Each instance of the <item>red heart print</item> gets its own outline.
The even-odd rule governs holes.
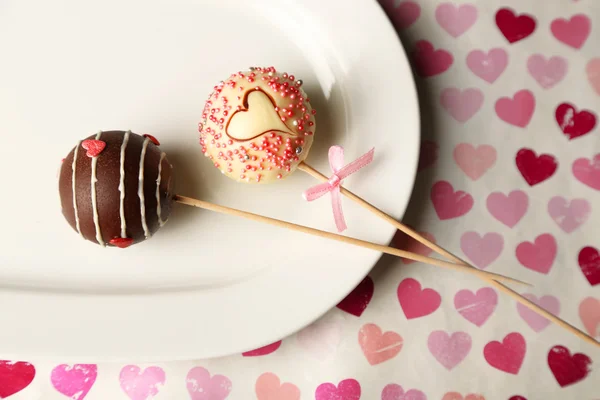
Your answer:
[[[526,351],[526,343],[524,337],[516,331],[505,336],[502,342],[494,341],[489,342],[484,348],[484,356],[486,360],[492,367],[511,374],[517,375],[522,365]]]
[[[441,297],[439,293],[433,289],[427,288],[422,290],[421,285],[417,280],[410,278],[405,278],[399,285],[397,289],[397,296],[401,307],[407,319],[412,319],[422,317],[431,314],[438,309],[441,303]]]
[[[529,124],[535,110],[535,98],[532,92],[528,90],[520,90],[514,94],[513,98],[503,97],[497,100],[495,104],[495,111],[499,118],[512,125],[523,128]]]
[[[473,206],[474,200],[471,195],[463,191],[455,191],[450,183],[446,181],[437,181],[432,187],[430,196],[437,214],[440,220],[445,220],[459,217],[468,213]]]
[[[511,44],[526,38],[532,34],[536,27],[536,22],[534,18],[526,14],[516,15],[514,11],[508,8],[501,8],[496,14],[495,21],[496,19],[496,24],[505,37]]]
[[[509,400],[528,400],[524,397],[519,395],[517,395],[510,397]]]
[[[359,400],[361,396],[361,387],[358,381],[354,379],[347,379],[340,381],[336,388],[335,384],[327,382],[319,385],[315,392],[315,400]]]
[[[396,29],[400,30],[407,28],[417,21],[421,13],[420,5],[412,1],[402,1],[396,8],[395,4],[395,0],[382,0],[380,3],[391,20]]]
[[[578,112],[573,104],[563,103],[556,108],[555,115],[556,120],[563,133],[571,140],[589,133],[596,126],[596,117],[592,112],[585,110]]]
[[[541,154],[539,157],[532,149],[526,148],[522,148],[517,152],[515,160],[518,169],[525,180],[531,187],[546,180],[552,176],[556,171],[558,164],[554,156],[547,154]]]
[[[242,353],[243,358],[244,357],[249,357],[262,356],[267,355],[273,353],[281,346],[282,342],[281,340],[280,340],[262,347],[249,351]]]
[[[418,166],[418,172],[419,172],[433,165],[437,161],[438,157],[439,146],[436,142],[428,140],[422,140],[420,148],[420,154]]]
[[[412,52],[412,58],[414,62],[417,73],[422,77],[431,77],[442,73],[449,69],[453,62],[453,57],[451,53],[443,49],[434,50],[433,44],[425,40],[420,40],[415,44],[415,48]]]
[[[578,14],[573,16],[570,20],[559,18],[554,20],[551,24],[551,31],[555,38],[567,45],[576,49],[580,49],[588,38],[591,30],[591,22],[590,18],[583,14]]]
[[[398,231],[394,237],[393,241],[393,245],[397,248],[424,256],[427,256],[432,253],[432,249],[400,231]],[[431,234],[427,232],[422,231],[418,232],[421,236],[433,243],[436,243],[436,238]],[[402,262],[407,265],[417,261],[412,260],[408,259],[402,258]]]
[[[357,287],[340,302],[336,307],[355,316],[360,317],[367,307],[373,296],[374,292],[374,283],[370,276],[366,276]]]
[[[579,252],[578,259],[578,263],[581,270],[584,275],[590,284],[593,286],[600,284],[600,255],[599,251],[595,248],[590,246],[586,246]]]
[[[0,399],[4,399],[25,389],[34,379],[36,372],[34,367],[32,364],[25,362],[17,362],[5,360],[0,360]]]
[[[595,190],[600,190],[600,153],[598,153],[592,159],[580,158],[574,161],[572,168],[572,172],[577,180]]]
[[[533,243],[525,241],[519,244],[516,249],[516,256],[520,263],[527,268],[545,274],[549,272],[554,262],[557,252],[557,243],[554,237],[550,234],[542,234],[537,237]]]
[[[100,140],[94,140],[90,139],[82,142],[82,147],[87,150],[87,151],[86,155],[91,158],[96,157],[105,149],[106,145],[106,143]]]
[[[573,384],[582,380],[587,376],[591,369],[592,360],[586,355],[582,353],[578,353],[571,355],[569,350],[566,347],[558,345],[551,348],[547,358],[549,367],[555,378],[560,386],[563,387]]]

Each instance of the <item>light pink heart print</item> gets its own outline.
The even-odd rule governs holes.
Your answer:
[[[592,159],[582,158],[575,160],[572,166],[572,172],[576,179],[591,188],[596,190],[600,190],[600,153],[597,153]]]
[[[76,364],[72,366],[63,364],[54,368],[51,373],[51,383],[57,391],[73,400],[82,400],[85,398],[95,382],[97,377],[97,365],[93,364]]]
[[[535,332],[539,332],[546,328],[551,322],[547,319],[539,315],[522,304],[518,303],[517,308],[518,312],[521,317]],[[524,297],[537,304],[551,313],[558,316],[560,309],[559,301],[556,297],[548,295],[549,296],[543,296],[538,299],[534,294],[523,294]]]
[[[526,214],[528,207],[528,195],[523,191],[519,190],[515,190],[506,195],[500,192],[494,192],[489,195],[486,203],[488,211],[499,221],[512,229],[521,219]]]
[[[440,99],[441,104],[445,110],[449,112],[452,117],[458,121],[463,123],[467,121],[476,114],[483,104],[484,96],[481,90],[474,88],[469,88],[462,91],[456,88],[448,88],[442,91]]]
[[[457,311],[466,319],[480,328],[493,313],[498,303],[498,296],[494,289],[487,287],[485,287],[480,289],[475,293],[467,289],[463,289],[456,293],[454,300],[454,305]]]
[[[459,143],[453,151],[454,160],[463,172],[471,179],[476,180],[483,176],[487,170],[491,168],[495,163],[497,154],[495,148],[489,145],[482,145],[475,147],[468,143]]]
[[[496,114],[504,121],[512,125],[523,128],[528,125],[533,115],[535,108],[535,98],[532,92],[528,90],[521,90],[516,92],[512,98],[507,97],[503,97],[497,100],[495,107]]]
[[[331,383],[324,383],[318,386],[315,393],[315,400],[360,400],[361,394],[361,387],[358,381],[351,379],[347,379],[340,382],[337,387]]]
[[[453,37],[458,37],[467,31],[477,21],[477,10],[475,6],[471,4],[465,4],[458,6],[451,3],[442,3],[436,8],[435,15],[436,20],[441,27]]]
[[[555,196],[548,202],[548,212],[551,217],[565,233],[570,233],[575,230],[587,220],[591,212],[591,204],[585,199],[572,199],[569,203],[563,196]]]
[[[120,384],[122,389],[131,400],[147,400],[147,399],[157,395],[159,391],[159,387],[164,385],[166,377],[163,369],[155,366],[149,367],[142,372],[139,366],[133,365],[128,365],[123,367],[120,373]]]
[[[522,265],[532,270],[545,274],[549,272],[554,262],[557,251],[557,243],[554,237],[550,234],[542,234],[535,239],[534,243],[528,242],[523,242],[518,245],[516,251],[517,258]]]
[[[586,66],[586,73],[590,84],[597,94],[600,95],[600,58],[592,58]]]
[[[497,233],[487,233],[482,237],[476,232],[470,231],[465,233],[460,237],[461,249],[466,256],[478,267],[483,269],[487,267],[499,257],[503,249],[503,237]]]
[[[428,347],[431,353],[446,369],[451,370],[464,360],[471,348],[471,338],[469,334],[465,332],[455,332],[450,335],[447,332],[440,330],[430,333],[428,340]]]
[[[530,56],[527,63],[527,67],[530,74],[544,89],[549,89],[561,81],[566,75],[568,67],[567,60],[558,56],[554,56],[547,60],[540,54],[535,54]]]
[[[477,76],[489,83],[495,82],[504,71],[508,64],[508,54],[504,49],[498,48],[492,48],[487,54],[481,50],[474,50],[469,53],[466,60],[468,68]]]
[[[298,342],[303,349],[316,358],[320,360],[324,360],[335,353],[341,340],[342,328],[341,323],[339,319],[326,316],[325,319],[319,320],[297,333],[297,338]]]
[[[411,389],[405,392],[402,386],[395,384],[389,384],[384,387],[381,396],[381,400],[427,400],[426,396],[421,390]]]
[[[191,400],[225,400],[228,396],[231,390],[232,386],[230,379],[222,375],[215,375],[211,378],[209,371],[202,367],[194,367],[188,373],[186,379],[187,389],[189,393]]]

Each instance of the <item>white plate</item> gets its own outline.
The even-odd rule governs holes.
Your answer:
[[[0,299],[3,327],[0,331],[0,356],[17,358],[54,356],[72,360],[141,360],[206,358],[250,350],[278,340],[306,326],[340,301],[368,272],[380,257],[379,253],[244,220],[177,205],[169,222],[154,238],[127,250],[105,249],[80,239],[61,217],[56,175],[61,161],[78,140],[99,130],[125,129],[157,136],[175,167],[178,193],[335,232],[329,198],[307,204],[300,193],[317,182],[299,170],[285,181],[265,186],[239,184],[222,176],[201,154],[196,128],[204,102],[213,86],[230,73],[255,65],[273,66],[301,77],[318,113],[315,145],[306,161],[328,174],[327,149],[335,143],[344,146],[348,162],[375,146],[375,162],[348,179],[346,186],[399,219],[404,212],[412,190],[418,155],[419,135],[418,105],[411,70],[394,31],[376,1],[314,0],[209,1],[187,0],[104,0],[91,3],[77,0],[3,0],[0,5],[0,123],[3,153],[0,162],[3,180],[0,270]],[[387,244],[395,230],[346,199],[343,205],[349,227],[345,234]]]

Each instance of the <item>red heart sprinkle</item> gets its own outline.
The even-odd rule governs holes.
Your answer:
[[[134,241],[132,238],[115,238],[109,241],[109,243],[119,248],[126,248],[132,245]]]
[[[93,158],[93,157],[97,157],[105,148],[106,147],[106,143],[102,141],[98,140],[86,140],[82,142],[82,147],[87,150],[87,156]]]
[[[149,139],[157,146],[160,146],[160,142],[153,136],[148,134],[144,134],[143,136]]]

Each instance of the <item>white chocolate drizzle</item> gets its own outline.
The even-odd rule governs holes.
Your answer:
[[[81,141],[79,141],[76,146],[74,152],[72,167],[72,182],[73,204],[74,214],[77,232],[79,233],[82,238],[84,238],[80,228],[80,222],[78,213],[78,209],[76,197],[76,166],[78,154],[78,149],[81,144]]]
[[[148,143],[149,145],[150,139],[146,138],[143,144],[140,161],[139,171],[138,194],[140,200],[141,210],[141,220],[145,236],[147,240],[151,236],[147,225],[146,214],[145,202],[144,189],[144,164]]]
[[[91,196],[93,212],[93,218],[95,226],[96,234],[96,239],[99,244],[104,247],[107,245],[103,242],[99,221],[98,208],[97,204],[96,187],[97,177],[96,175],[98,156],[92,157],[91,172]],[[95,140],[99,140],[101,136],[102,132],[99,132],[96,136]]]
[[[123,143],[121,147],[120,156],[120,181],[118,189],[120,193],[120,209],[121,231],[121,237],[126,239],[126,223],[124,207],[125,189],[124,183],[125,181],[125,168],[124,170],[125,162],[125,154],[131,131],[127,131],[125,134]]]
[[[160,227],[164,226],[165,222],[161,219],[161,213],[160,188],[162,171],[162,163],[166,156],[166,153],[163,152],[161,155],[158,168],[158,177],[156,181],[156,191],[157,207],[157,211],[158,221],[160,225]]]

